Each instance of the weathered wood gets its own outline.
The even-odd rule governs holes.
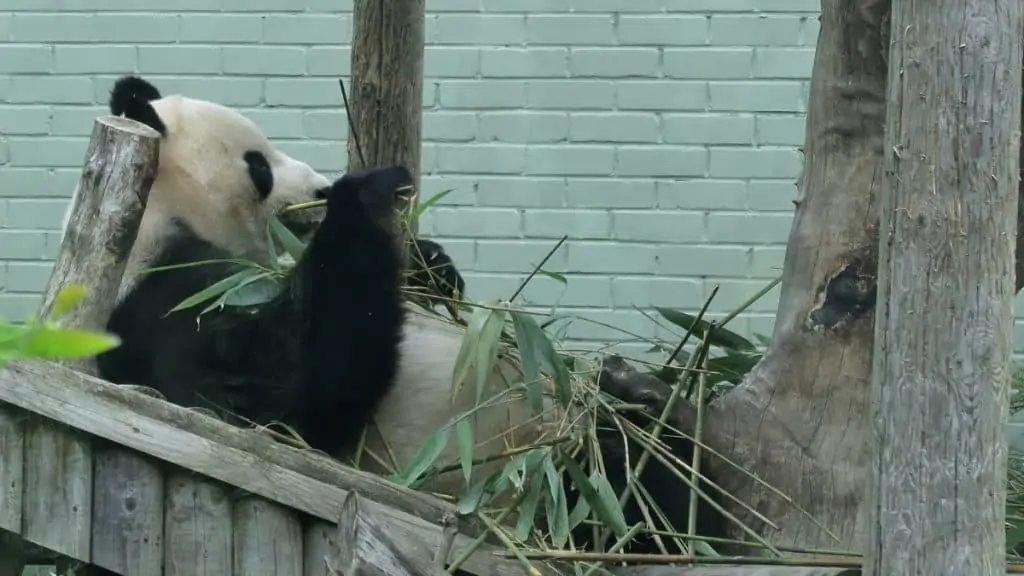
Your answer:
[[[832,568],[775,566],[729,565],[715,566],[683,567],[632,567],[616,569],[612,571],[616,576],[860,576],[860,570],[855,568]]]
[[[186,471],[172,473],[166,480],[166,502],[164,516],[164,576],[224,576],[232,574],[232,504],[223,485]]]
[[[258,497],[245,497],[235,503],[233,513],[235,576],[250,576],[270,573],[281,576],[303,576],[303,536],[301,523],[295,512]]]
[[[34,415],[26,421],[23,519],[22,534],[29,541],[76,560],[86,562],[90,561],[92,482],[92,462],[89,438],[66,426]]]
[[[347,494],[340,513],[336,538],[338,545],[328,564],[331,576],[446,576],[446,572],[434,564],[431,556],[424,550],[406,550],[388,535],[386,527],[380,523],[374,515],[361,509],[359,495],[354,491]]]
[[[59,253],[48,283],[43,293],[40,315],[45,317],[51,311],[58,291],[67,284],[80,284],[89,287],[89,293],[79,307],[71,312],[62,320],[64,324],[90,330],[102,330],[114,306],[130,251],[133,246],[158,166],[159,152],[159,135],[154,129],[133,120],[114,116],[96,118]],[[95,374],[94,361],[89,359],[64,363],[88,374]]]
[[[378,0],[354,0],[352,13],[351,96],[349,103],[350,129],[347,149],[348,171],[391,165],[403,165],[410,171],[415,188],[419,191],[420,173],[425,10],[425,0],[389,0],[387,10],[382,10]],[[399,210],[409,210],[415,203],[414,196],[409,204],[399,203]],[[408,254],[403,241],[402,245],[403,263]]]
[[[262,434],[242,429],[48,362],[18,361],[9,363],[0,374],[0,400],[68,424],[89,433],[221,481],[321,519],[339,509],[348,490],[356,490],[375,500],[366,502],[364,507],[388,521],[391,538],[412,541],[430,551],[442,541],[440,519],[456,513],[454,507],[430,496],[397,486],[378,476],[353,469],[336,462],[274,442]],[[522,570],[514,560],[492,557],[494,546],[485,544],[466,562],[466,569],[477,574],[519,574]],[[472,544],[472,537],[481,533],[476,523],[459,520],[460,532],[450,554],[458,555]]]
[[[0,406],[0,530],[6,530],[17,534],[21,533],[24,481],[24,440],[26,413],[9,406]]]
[[[160,573],[163,558],[164,498],[164,485],[163,472],[158,463],[137,453],[94,440],[94,469],[92,535],[92,563],[126,576],[141,576]]]
[[[327,561],[337,547],[337,525],[317,520],[309,523],[304,534],[304,545],[303,576],[331,576],[327,566]]]
[[[24,551],[24,542],[19,534],[0,529],[0,576],[22,576],[26,563]]]
[[[1008,389],[1011,372],[1018,158],[1020,140],[1022,43],[1024,6],[1020,1],[941,0],[925,5],[903,0],[892,3],[892,33],[885,147],[886,173],[880,194],[881,226],[872,397],[874,435],[865,574],[1001,575],[1005,573],[1004,503],[1006,498]]]

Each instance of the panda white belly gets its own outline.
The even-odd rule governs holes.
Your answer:
[[[409,465],[431,433],[475,406],[474,367],[454,402],[451,398],[452,381],[456,361],[465,333],[462,328],[407,303],[408,311],[401,348],[402,357],[396,382],[374,414],[375,428],[388,444],[385,448],[371,427],[366,436],[366,446],[389,464],[388,448],[401,469]],[[470,420],[475,444],[474,458],[481,458],[531,444],[557,420],[558,410],[545,410],[542,416],[536,416],[518,389],[489,406],[477,410]],[[510,362],[499,358],[492,371],[487,390],[482,394],[481,402],[486,402],[505,389],[522,384],[522,373]],[[434,477],[423,485],[423,489],[446,494],[465,493],[466,485],[462,470],[458,470]],[[444,450],[434,463],[438,466],[459,463],[459,438],[453,428]],[[486,477],[507,464],[507,458],[473,466],[473,482]],[[391,471],[374,465],[375,461],[364,456],[359,464],[362,469],[385,474]],[[554,405],[549,395],[545,394],[546,408]]]

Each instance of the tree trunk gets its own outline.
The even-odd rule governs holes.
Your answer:
[[[415,189],[419,191],[420,173],[425,9],[425,0],[355,0],[353,7],[353,33],[351,57],[351,78],[352,94],[348,109],[350,128],[347,150],[349,171],[392,165],[404,165],[412,175]],[[408,203],[399,203],[400,210],[407,211],[415,204],[415,196],[402,194],[401,198],[411,198]],[[401,250],[405,261],[406,243],[402,241]],[[411,222],[411,234],[415,235],[415,222]],[[400,230],[402,238],[406,231]]]
[[[926,6],[903,0],[893,3],[887,132],[885,141],[886,177],[881,192],[881,241],[874,355],[872,477],[869,504],[871,529],[865,562],[866,574],[1005,574],[1006,427],[1012,336],[1020,115],[1022,7],[1019,1],[940,0]]]
[[[883,177],[883,150],[890,9],[890,0],[823,0],[807,118],[804,170],[799,183],[794,223],[789,237],[781,292],[771,347],[742,384],[710,406],[705,418],[704,441],[712,448],[793,500],[789,502],[716,457],[707,467],[727,490],[766,516],[780,530],[774,531],[735,503],[728,510],[776,544],[808,548],[838,548],[860,553],[866,543],[867,509],[862,503],[868,480],[870,430],[869,407],[877,281],[879,192]],[[1024,286],[1024,250],[1016,251],[1016,290]],[[1024,221],[1024,203],[1019,204],[1018,222]],[[745,548],[742,552],[755,555],[758,550]]]
[[[882,142],[885,118],[887,20],[890,3],[884,0],[823,0],[820,31],[813,70],[806,134],[805,161],[785,262],[780,301],[770,349],[742,384],[709,407],[704,434],[705,443],[792,498],[792,505],[716,458],[709,467],[722,481],[723,487],[765,515],[781,530],[775,533],[736,505],[729,508],[736,516],[780,545],[858,550],[866,532],[862,504],[868,452],[867,413],[871,366],[877,261],[878,221],[877,190],[882,178]],[[808,514],[830,530],[838,541],[807,518]]]

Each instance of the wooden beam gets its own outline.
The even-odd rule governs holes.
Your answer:
[[[9,363],[0,374],[0,401],[66,424],[77,429],[231,485],[321,519],[335,522],[348,490],[357,490],[368,497],[365,508],[386,523],[391,536],[423,550],[433,550],[443,541],[441,521],[457,514],[455,507],[433,497],[395,485],[381,477],[348,467],[314,453],[302,451],[275,442],[259,432],[243,429],[183,408],[48,362],[18,361]],[[466,565],[467,570],[477,574],[513,575],[522,572],[516,561],[492,556],[496,548],[485,543]],[[458,556],[481,531],[479,524],[463,519],[451,551]]]
[[[1017,0],[938,0],[924,4],[907,0],[893,0],[886,131],[883,150],[886,165],[879,198],[881,216],[872,392],[872,446],[864,574],[879,576],[899,574],[965,574],[988,576],[1005,573],[1005,507],[1007,471],[1007,423],[1012,356],[1015,248],[1017,222],[1024,4]]]
[[[350,128],[347,151],[348,171],[392,165],[404,165],[412,175],[414,187],[419,191],[421,164],[425,0],[355,0],[353,4],[353,32],[351,55],[351,96],[349,100]],[[415,205],[415,197],[411,203],[399,203],[399,211],[406,211]],[[406,242],[401,242],[402,262],[407,260]]]

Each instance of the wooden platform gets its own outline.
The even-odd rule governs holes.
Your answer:
[[[358,492],[362,509],[380,522],[396,545],[410,555],[432,559],[450,543],[449,561],[468,549],[484,527],[456,516],[454,507],[438,499],[394,485],[377,476],[351,469],[317,454],[285,446],[256,431],[238,428],[206,415],[46,362],[9,363],[0,374],[0,527],[9,545],[27,544],[34,548],[29,561],[50,563],[58,556],[89,563],[117,574],[145,576],[259,574],[330,576],[324,557],[330,554],[342,505],[349,490]],[[463,566],[466,571],[482,575],[522,575],[522,567],[484,543]],[[458,527],[454,538],[443,535],[445,525]],[[0,576],[5,574],[0,553]]]

